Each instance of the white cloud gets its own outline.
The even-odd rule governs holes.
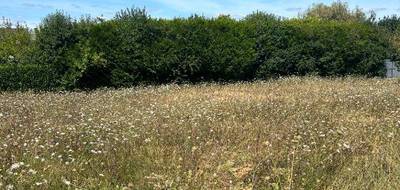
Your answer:
[[[373,8],[372,11],[377,12],[387,11],[389,9],[385,8]]]
[[[285,11],[290,12],[299,12],[303,10],[303,8],[299,7],[289,7],[291,8],[286,8]]]
[[[54,8],[50,5],[38,3],[22,3],[22,6],[30,8],[34,8],[49,9],[50,9]]]

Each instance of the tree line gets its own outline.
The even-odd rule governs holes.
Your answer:
[[[241,19],[234,19],[227,15],[223,15],[213,18],[196,15],[187,18],[159,19],[150,17],[144,9],[134,8],[122,10],[116,14],[114,18],[108,20],[86,17],[76,20],[60,10],[44,18],[39,26],[33,30],[20,25],[15,26],[5,21],[0,28],[0,90],[16,90],[33,89],[40,90],[63,89],[94,89],[100,87],[126,87],[142,84],[157,84],[175,82],[230,81],[245,81],[295,75],[340,76],[352,75],[372,77],[385,75],[385,68],[383,63],[384,59],[398,59],[400,47],[400,17],[392,16],[377,20],[374,13],[368,14],[359,9],[350,10],[346,3],[336,2],[330,5],[315,4],[297,18],[289,19],[259,11],[253,13]]]

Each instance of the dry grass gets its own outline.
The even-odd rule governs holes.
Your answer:
[[[248,83],[244,84],[179,86],[175,85],[117,90],[100,90],[89,93],[0,93],[0,189],[400,189],[400,93],[399,82],[394,80],[346,78],[348,79],[289,78],[277,81]]]

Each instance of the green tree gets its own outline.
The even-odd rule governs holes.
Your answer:
[[[30,63],[30,56],[32,52],[32,43],[33,43],[31,31],[26,27],[17,23],[15,26],[7,19],[3,18],[3,20],[0,24],[0,64],[11,63]]]
[[[393,55],[391,58],[395,60],[400,60],[400,16],[394,15],[390,16],[386,16],[378,22],[378,25],[384,29],[388,34],[390,39]]]
[[[132,8],[130,9],[122,10],[116,14],[115,19],[116,30],[115,32],[116,36],[112,38],[117,42],[117,45],[113,57],[114,60],[106,59],[111,62],[111,83],[115,86],[129,86],[137,84],[145,79],[150,67],[144,61],[148,55],[148,48],[151,44],[155,36],[150,24],[150,18],[147,14],[145,9]]]
[[[97,25],[99,21],[88,17],[82,17],[79,21],[74,24],[73,32],[77,39],[77,42],[68,50],[66,59],[68,59],[68,69],[64,74],[62,78],[63,85],[67,88],[94,88],[107,85],[108,83],[108,79],[105,75],[101,75],[103,70],[106,69],[108,61],[103,57],[105,57],[103,52],[97,50],[95,44],[93,39],[99,39],[91,37],[97,34],[93,32],[93,28]]]
[[[58,73],[62,75],[68,70],[69,65],[68,54],[72,47],[78,42],[78,38],[74,32],[74,26],[76,23],[72,20],[70,16],[60,11],[58,11],[52,14],[51,14],[44,18],[36,31],[36,61],[40,64],[47,64],[51,65],[55,67]]]
[[[321,3],[312,5],[306,12],[301,15],[304,18],[316,18],[326,20],[347,21],[360,22],[364,22],[368,21],[368,18],[366,14],[359,8],[358,7],[353,10],[350,9],[347,3],[342,2],[340,1],[336,1],[338,2],[334,2],[330,5],[326,5]]]
[[[400,31],[400,16],[394,15],[390,16],[385,16],[383,19],[379,20],[378,25],[384,28],[390,32],[392,33],[396,33],[399,29]]]

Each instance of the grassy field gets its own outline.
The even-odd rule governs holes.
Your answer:
[[[116,90],[98,90],[93,92],[47,93],[20,92],[0,94],[0,189],[289,189],[400,189],[400,84],[398,80],[348,78],[344,79],[290,78],[275,81],[220,85],[215,84],[195,85],[174,85]]]

